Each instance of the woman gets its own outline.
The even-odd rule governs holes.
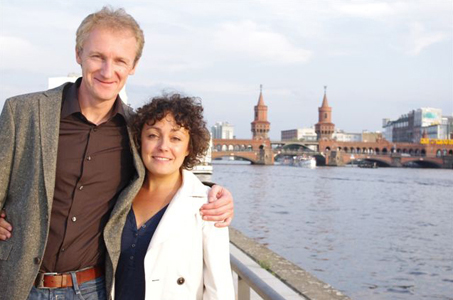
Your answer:
[[[229,241],[227,228],[216,228],[212,222],[203,221],[199,212],[200,206],[207,202],[207,193],[209,188],[205,186],[188,170],[196,164],[208,148],[210,136],[202,116],[203,108],[194,99],[176,95],[155,98],[138,110],[132,126],[136,142],[146,169],[146,175],[144,184],[134,200],[122,234],[121,254],[116,274],[115,299],[235,299],[229,260]]]

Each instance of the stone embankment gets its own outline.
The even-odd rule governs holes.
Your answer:
[[[350,298],[326,283],[318,279],[306,271],[260,244],[249,238],[236,229],[230,227],[230,242],[245,253],[251,258],[299,294],[309,300],[350,300]]]

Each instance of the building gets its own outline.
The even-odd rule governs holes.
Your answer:
[[[360,133],[347,133],[340,129],[337,129],[332,135],[332,139],[337,141],[340,142],[361,142],[362,140],[362,134]]]
[[[423,132],[424,128],[426,128],[435,125],[442,125],[442,110],[434,108],[420,108],[414,111],[414,115],[413,142],[418,143],[422,137]],[[446,137],[446,132],[444,136]]]
[[[268,133],[270,129],[270,123],[267,119],[267,115],[268,107],[264,103],[262,92],[262,85],[260,85],[260,93],[258,103],[254,108],[254,120],[251,124],[251,128],[253,139],[268,139]]]
[[[284,141],[316,141],[317,139],[317,135],[313,126],[308,128],[304,128],[285,130],[281,131],[281,140]]]
[[[75,82],[78,78],[82,76],[82,75],[75,73],[71,73],[67,75],[69,76],[63,77],[52,77],[48,78],[48,89],[51,89],[59,86],[67,82]],[[122,101],[127,104],[128,102],[128,98],[126,92],[126,84],[122,89],[119,94]]]
[[[375,132],[371,132],[364,130],[362,133],[361,141],[364,142],[370,142],[374,143],[383,138],[383,134],[380,132],[379,131]]]
[[[453,139],[452,135],[453,131],[453,117],[442,117],[441,122],[440,124],[435,124],[428,126],[424,127],[424,130],[427,134],[427,138],[432,139],[439,139],[443,140],[448,139]]]
[[[235,138],[234,133],[234,126],[230,124],[227,122],[218,122],[213,126],[211,128],[212,138],[215,139],[233,139]]]
[[[383,133],[383,137],[388,141],[393,141],[393,125],[392,121],[388,118],[384,118],[383,121],[382,126],[384,130]]]
[[[442,139],[447,138],[450,129],[448,118],[450,117],[442,117],[442,110],[434,108],[419,108],[401,116],[396,120],[392,121],[389,119],[383,119],[384,138],[391,142],[406,143],[419,143],[424,131],[428,131],[428,136],[438,136],[438,138],[443,137]]]
[[[331,139],[333,134],[334,134],[335,129],[335,125],[333,124],[331,120],[332,108],[328,105],[328,101],[326,95],[326,89],[327,87],[325,86],[324,96],[322,104],[322,106],[318,108],[318,123],[316,123],[315,127],[315,131],[317,135],[317,139],[320,140],[325,138],[327,139]]]

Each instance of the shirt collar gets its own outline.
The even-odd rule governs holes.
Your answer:
[[[82,81],[82,77],[79,77],[73,84],[69,84],[67,88],[66,88],[64,92],[62,108],[61,113],[61,119],[66,118],[66,117],[75,113],[79,113],[82,114],[78,100],[78,90]],[[127,119],[123,108],[122,101],[119,94],[116,99],[113,107],[113,111],[112,118],[119,114],[125,119]]]

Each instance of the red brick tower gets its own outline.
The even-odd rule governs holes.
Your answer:
[[[258,103],[254,108],[255,113],[254,120],[251,124],[251,130],[253,134],[253,139],[268,139],[268,133],[270,129],[270,122],[267,121],[267,113],[268,109],[264,102],[262,94],[262,85],[260,85],[260,94],[259,98]]]
[[[322,106],[318,108],[319,115],[318,119],[318,123],[315,124],[315,131],[317,135],[317,139],[320,140],[324,138],[331,139],[334,132],[335,126],[331,121],[331,117],[332,109],[333,108],[329,107],[326,95],[326,91],[327,85],[323,88],[325,89],[324,96],[322,104]]]

